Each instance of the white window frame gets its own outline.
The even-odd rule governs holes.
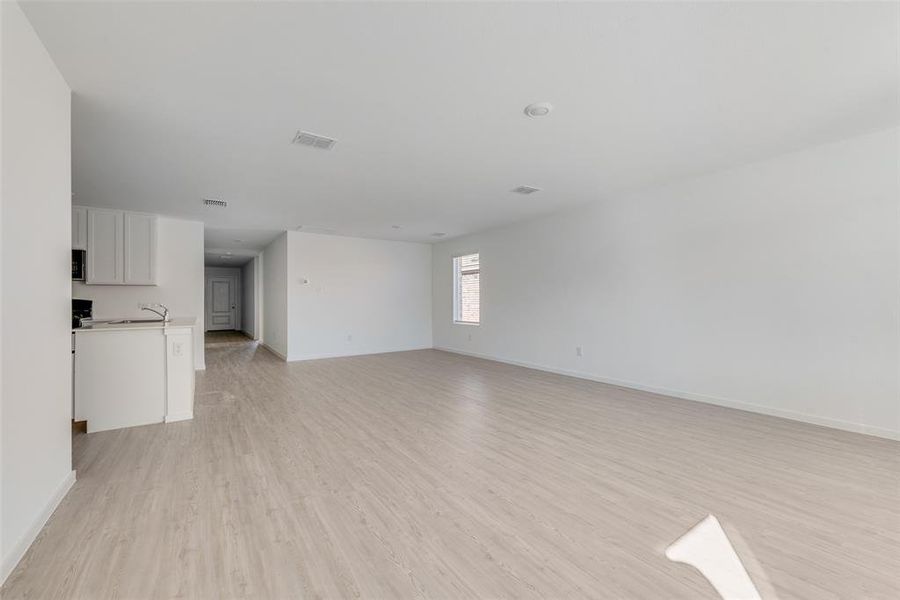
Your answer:
[[[452,283],[453,293],[451,311],[451,320],[454,325],[472,326],[479,327],[482,321],[481,298],[481,280],[480,276],[481,268],[481,256],[479,250],[472,250],[453,254],[451,258]],[[459,288],[457,277],[457,268],[456,263],[457,259],[466,256],[475,255],[476,253],[479,257],[479,318],[478,322],[462,321],[458,319],[460,305]]]

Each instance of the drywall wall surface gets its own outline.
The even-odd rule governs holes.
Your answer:
[[[255,277],[255,264],[256,260],[255,258],[241,267],[241,279],[242,285],[241,298],[242,302],[241,307],[241,330],[252,339],[257,339],[256,318]]]
[[[288,250],[287,233],[283,233],[267,246],[263,252],[263,276],[262,280],[264,309],[263,326],[263,341],[265,345],[286,360],[288,356],[288,293],[287,289],[288,267]]]
[[[546,217],[437,244],[434,249],[434,346],[674,395],[891,437],[900,435],[900,283],[898,257],[898,129],[892,129],[815,147],[737,168],[639,191]],[[452,255],[477,250],[481,261],[481,326],[452,324]]]
[[[0,508],[0,584],[9,575],[74,481],[71,456],[72,365],[71,358],[71,244],[71,189],[70,90],[16,2],[4,2],[0,4],[0,55],[2,59],[2,112],[0,116],[2,135],[2,219],[0,223],[0,275],[0,327],[2,334],[0,357]]]
[[[289,357],[293,360],[431,348],[431,246],[426,244],[378,240],[288,231],[288,308],[290,316]]]

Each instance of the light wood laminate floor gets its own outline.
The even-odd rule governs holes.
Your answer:
[[[199,374],[194,421],[76,436],[73,451],[79,479],[1,592],[3,599],[20,598],[648,598],[716,598],[714,591],[693,568],[666,560],[663,549],[710,512],[720,519],[765,598],[900,598],[900,443],[428,350],[287,364],[250,342],[208,346],[206,372]]]
[[[241,331],[233,330],[227,330],[215,331],[205,331],[205,346],[223,344],[246,343],[251,341],[249,337]]]

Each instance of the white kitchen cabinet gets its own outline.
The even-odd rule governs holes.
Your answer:
[[[193,419],[194,378],[192,340],[195,318],[173,320],[165,326],[159,323],[99,324],[74,330],[74,381],[73,412],[76,421],[87,421],[87,433],[155,423]]]
[[[87,250],[87,209],[84,207],[73,207],[72,212],[72,249],[83,250]]]
[[[86,251],[87,263],[86,284],[121,285],[153,285],[157,284],[156,269],[157,241],[157,216],[106,209],[87,208],[87,246]]]
[[[124,283],[132,285],[156,285],[157,217],[153,215],[130,213],[124,213],[125,242],[124,265]]]
[[[74,372],[75,385],[74,404],[77,418],[87,422],[87,433],[132,426],[163,422],[166,410],[166,373],[165,369],[166,349],[162,328],[131,331],[76,331],[75,367]]]
[[[124,215],[122,211],[90,208],[87,212],[88,229],[86,284],[124,284]]]

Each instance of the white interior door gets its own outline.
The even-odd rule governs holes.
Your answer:
[[[231,330],[236,328],[236,319],[235,284],[233,278],[227,277],[210,277],[208,294],[208,330]]]

